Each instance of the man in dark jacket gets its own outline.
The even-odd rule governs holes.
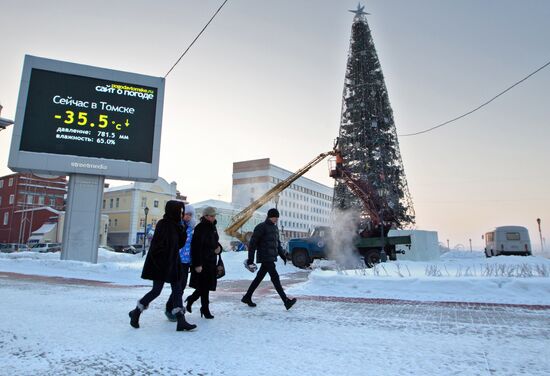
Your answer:
[[[186,240],[186,233],[181,223],[184,206],[182,201],[171,200],[166,203],[164,216],[157,224],[143,268],[141,278],[154,281],[152,289],[138,301],[136,308],[129,313],[131,326],[139,329],[139,319],[141,314],[155,298],[159,296],[165,283],[170,283],[172,289],[170,299],[173,304],[172,314],[177,318],[177,331],[191,330],[197,327],[185,321],[182,301],[181,280],[183,276],[182,265],[180,260],[179,251],[184,245]]]
[[[254,254],[257,249],[256,261],[262,264],[255,278],[251,284],[247,292],[240,301],[254,308],[256,305],[252,300],[252,295],[263,279],[268,272],[275,288],[282,300],[287,310],[291,308],[296,302],[295,298],[289,299],[286,295],[281,285],[279,276],[277,272],[275,264],[278,254],[286,265],[286,255],[281,246],[277,224],[279,217],[279,213],[277,209],[272,208],[268,212],[267,218],[264,222],[257,225],[254,230],[249,243],[249,253],[247,263],[250,266],[254,264]]]

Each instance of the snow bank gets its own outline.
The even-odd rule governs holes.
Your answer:
[[[517,304],[550,305],[550,260],[539,257],[497,257],[489,259],[479,256],[480,252],[455,252],[443,256],[440,262],[418,262],[404,261],[383,263],[372,269],[336,270],[327,270],[332,264],[324,263],[310,274],[307,282],[292,287],[288,292],[295,295],[320,296],[335,296],[355,298],[367,298],[398,299],[428,301],[454,301]],[[531,274],[522,271],[531,270]]]
[[[339,270],[335,262],[326,260],[314,262],[314,269],[306,282],[298,284],[286,284],[288,294],[295,295],[398,299],[428,301],[452,301],[550,305],[550,260],[542,257],[524,257],[518,256],[485,258],[482,252],[467,252],[453,251],[442,255],[440,261],[434,262],[401,261],[384,263],[372,269],[361,268],[357,269]],[[61,261],[59,253],[44,253],[25,252],[6,254],[0,252],[0,271],[45,276],[83,279],[107,282],[123,285],[133,285],[150,286],[150,282],[140,278],[144,260],[140,255],[116,253],[100,249],[97,264],[73,261]],[[243,261],[248,255],[244,252],[224,252],[222,256],[226,267],[226,275],[222,281],[251,280],[256,276],[244,268]],[[289,264],[285,265],[279,260],[277,267],[282,279],[287,279],[300,270]],[[546,277],[539,276],[546,271]]]
[[[149,285],[150,282],[140,278],[144,260],[140,254],[135,255],[108,251],[103,248],[99,248],[97,265],[85,262],[60,260],[60,253],[38,253],[34,252],[0,253],[0,271],[45,276],[84,279],[127,285]],[[222,280],[252,280],[255,276],[243,267],[243,260],[248,257],[246,252],[224,252],[222,256],[226,269],[226,275]],[[287,274],[300,270],[289,264],[285,266],[282,261],[278,261],[277,269],[283,280]]]

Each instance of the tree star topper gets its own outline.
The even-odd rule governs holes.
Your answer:
[[[370,15],[370,13],[364,12],[364,6],[361,5],[361,3],[358,3],[357,8],[356,10],[349,10],[349,12],[351,12],[355,14],[355,17],[363,17],[367,15]]]

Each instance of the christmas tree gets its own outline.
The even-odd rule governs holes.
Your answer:
[[[358,5],[357,10],[353,10],[354,15],[343,94],[341,122],[339,132],[338,147],[344,159],[343,165],[353,179],[363,186],[376,213],[386,225],[394,225],[401,228],[414,224],[414,211],[406,180],[400,153],[395,125],[383,74],[366,17],[363,6]],[[334,207],[343,210],[352,208],[360,212],[363,223],[373,219],[372,210],[367,210],[360,199],[350,191],[343,181],[337,180],[334,193]]]

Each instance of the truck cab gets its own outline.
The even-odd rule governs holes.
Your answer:
[[[288,251],[293,264],[294,265],[301,268],[309,266],[313,259],[317,259],[326,258],[327,250],[327,244],[331,236],[331,227],[320,226],[315,228],[308,238],[296,238],[288,240]]]
[[[324,259],[330,254],[331,242],[331,233],[332,229],[329,227],[317,227],[312,232],[310,237],[293,239],[289,240],[288,245],[288,252],[294,266],[301,268],[309,266],[314,259]],[[363,259],[367,267],[371,267],[380,262],[385,262],[388,258],[393,261],[396,260],[396,253],[405,253],[396,249],[396,245],[405,245],[410,246],[411,242],[411,238],[409,235],[403,236],[368,237],[368,232],[362,231],[362,235],[358,234],[354,240],[354,246],[356,251]]]

